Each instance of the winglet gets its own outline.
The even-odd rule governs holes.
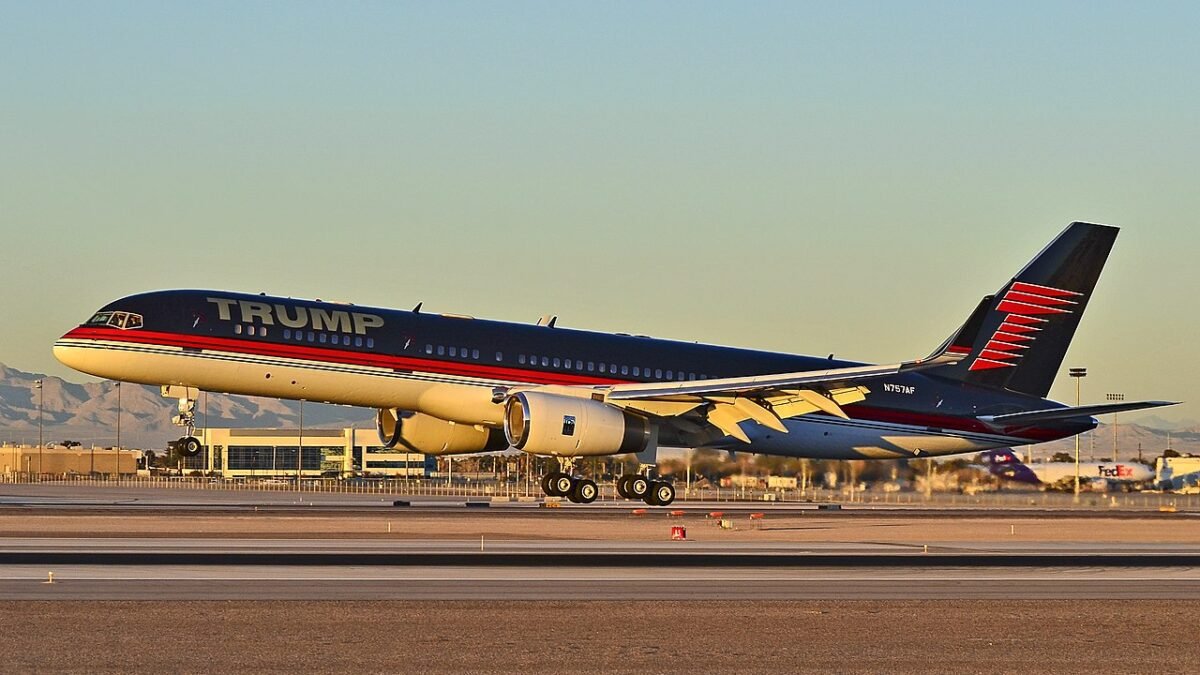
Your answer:
[[[950,365],[966,359],[971,353],[981,331],[988,312],[995,297],[990,295],[983,298],[961,327],[936,350],[929,357],[901,365],[901,370],[906,371],[944,365]]]

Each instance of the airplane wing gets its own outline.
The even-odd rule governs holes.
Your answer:
[[[1180,404],[1174,401],[1134,401],[1127,402],[1056,408],[999,415],[978,416],[979,420],[993,427],[1008,427],[1046,421],[1107,414]]]
[[[944,350],[925,359],[894,364],[859,366],[824,370],[683,382],[643,383],[614,385],[605,392],[605,400],[617,405],[661,417],[678,417],[699,411],[705,421],[727,435],[748,443],[750,439],[739,426],[741,422],[751,420],[782,433],[788,432],[781,419],[819,411],[845,418],[849,418],[840,406],[864,400],[869,391],[863,384],[876,378],[956,363],[966,355]]]
[[[683,401],[710,395],[747,395],[818,386],[829,388],[839,388],[854,386],[863,381],[958,362],[962,357],[950,354],[942,354],[925,359],[886,365],[872,365],[815,371],[805,371],[778,374],[681,382],[641,383],[613,386],[608,395],[608,400],[650,399],[655,400]]]
[[[615,385],[604,389],[604,401],[654,416],[675,418],[677,424],[699,431],[705,422],[727,435],[748,443],[750,439],[739,426],[741,422],[751,420],[781,433],[788,433],[781,420],[818,411],[848,419],[841,406],[864,400],[869,391],[865,384],[878,378],[954,364],[969,356],[989,307],[989,298],[984,298],[966,322],[930,356],[923,359],[885,365],[869,365],[830,369],[681,382],[637,383]]]

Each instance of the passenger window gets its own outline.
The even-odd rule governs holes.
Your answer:
[[[594,362],[587,362],[587,371],[590,372],[594,372],[595,368],[594,367]]]
[[[503,357],[502,352],[497,351],[495,354],[495,360],[500,363],[503,359]]]
[[[458,356],[457,355],[457,351],[456,347],[451,346],[449,349],[449,356],[454,357]]]
[[[624,375],[628,375],[629,370],[627,365],[622,365],[621,368],[621,374]]]
[[[609,372],[613,374],[617,374],[617,368],[616,364],[609,364]]]
[[[266,337],[267,335],[268,330],[266,326],[262,327],[261,326],[259,333],[261,337]]]
[[[575,370],[582,371],[583,369],[583,362],[580,360],[575,360]]]
[[[285,327],[283,335],[284,339],[291,339],[291,330],[286,328]]]
[[[445,349],[444,345],[438,345],[437,348],[437,355],[440,356],[444,356],[445,354]]]
[[[480,355],[480,353],[478,349],[473,349],[471,355],[472,353],[472,359],[478,360]]]
[[[318,338],[319,342],[323,344],[327,342],[327,338],[328,338],[327,334],[323,333],[321,333]]]
[[[355,346],[357,347],[361,347],[363,343],[362,336],[361,338],[360,336],[355,338]]]
[[[370,348],[374,348],[374,339],[372,338],[367,338],[367,347]]]
[[[234,328],[234,332],[239,335],[243,333],[243,326],[240,324],[236,324]]]
[[[655,369],[655,378],[657,379],[661,379],[662,377],[662,370],[660,369]]]
[[[549,367],[549,357],[542,356],[540,360],[543,367]]]
[[[666,373],[666,379],[670,380],[674,379],[673,372],[672,370],[667,370]]]
[[[307,334],[307,341],[311,343],[315,341],[315,336],[314,332],[310,331]]]
[[[554,358],[552,364],[553,362],[553,367],[558,368],[562,367],[561,366],[561,360],[558,358]]]
[[[640,368],[635,366],[633,369],[633,374],[635,377],[640,376]]]
[[[460,349],[460,353],[462,358],[467,358],[469,353],[468,349],[465,347],[461,347]]]
[[[697,379],[695,373],[688,373],[688,377],[689,381],[693,381]]]
[[[426,344],[425,349],[425,353],[428,354],[432,355],[433,353],[433,345],[431,344]]]
[[[518,358],[518,363],[524,365],[526,362],[526,357],[524,354],[520,354]]]

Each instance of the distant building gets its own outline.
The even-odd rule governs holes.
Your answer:
[[[1160,489],[1171,490],[1178,490],[1196,486],[1200,486],[1200,457],[1182,457],[1160,457],[1156,459],[1156,481]]]
[[[386,477],[428,477],[436,471],[436,458],[418,453],[399,452],[381,447],[375,429],[305,429],[302,436],[298,429],[243,429],[214,428],[197,430],[195,436],[203,443],[199,455],[182,459],[182,469],[236,478],[295,478],[298,472],[303,478]],[[298,461],[297,445],[302,445]]]
[[[47,447],[40,450],[36,447],[10,445],[0,448],[0,465],[6,478],[40,476],[59,478],[82,475],[99,474],[111,476],[116,472],[123,476],[134,475],[144,467],[144,453],[139,450],[104,448],[95,447],[90,449]]]

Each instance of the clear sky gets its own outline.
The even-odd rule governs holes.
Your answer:
[[[1119,390],[1129,397],[1200,400],[1196,347],[1200,194],[1200,6],[1196,3],[513,2],[333,3],[0,2],[0,253],[4,264],[0,362],[83,380],[54,362],[49,348],[56,337],[116,296],[162,287],[210,287],[406,307],[422,299],[428,309],[522,321],[557,312],[561,324],[880,362],[925,355],[1072,219],[1110,223],[1124,228],[1065,365],[1087,365],[1084,400]],[[1069,401],[1074,391],[1063,376],[1052,394]],[[1200,417],[1185,405],[1164,416]]]

